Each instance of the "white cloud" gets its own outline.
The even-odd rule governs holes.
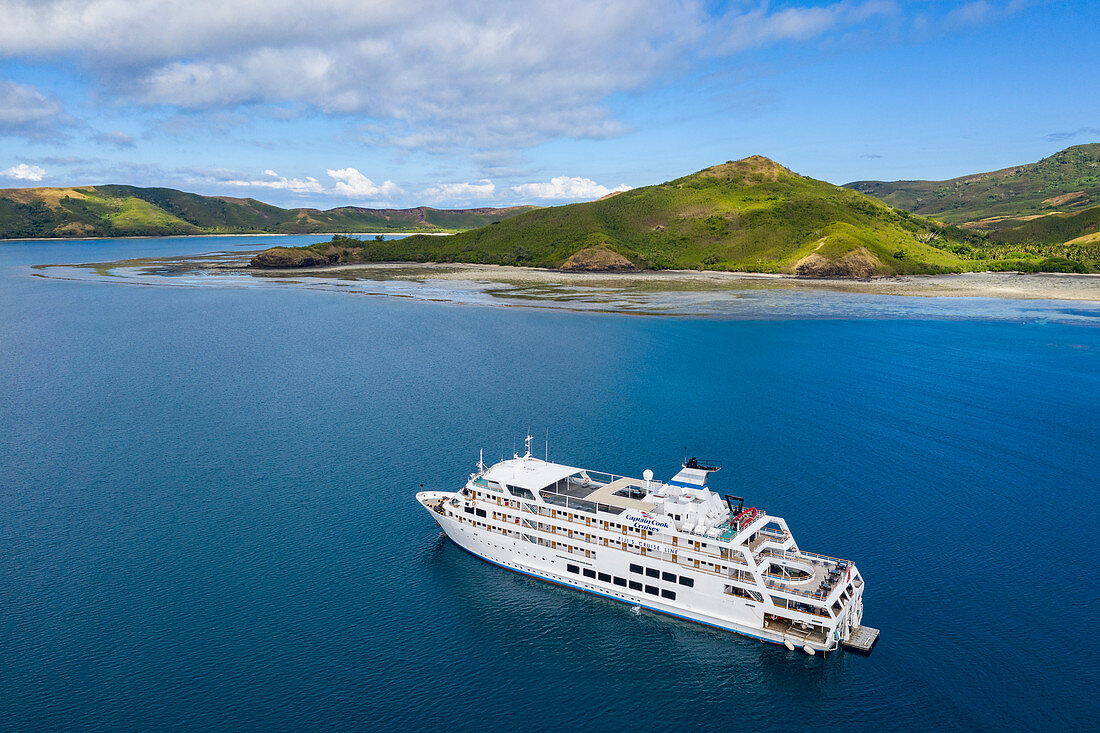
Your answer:
[[[269,169],[263,172],[269,178],[252,180],[238,179],[229,179],[219,180],[218,183],[232,186],[252,188],[266,188],[289,191],[295,193],[321,193],[325,190],[323,186],[317,179],[312,177],[298,178],[288,178],[281,176],[273,170]]]
[[[788,41],[805,41],[839,27],[855,26],[878,16],[890,16],[899,13],[896,3],[889,0],[867,0],[861,3],[839,2],[824,6],[792,7],[772,11],[766,2],[746,12],[734,7],[714,25],[715,42],[706,50],[712,55],[726,55],[752,48]]]
[[[493,197],[497,190],[495,184],[490,180],[485,179],[476,183],[445,183],[432,186],[421,192],[421,196],[426,200],[434,202],[446,201],[455,202],[462,202],[481,199],[488,199]]]
[[[628,191],[632,187],[622,184],[611,189],[588,178],[560,176],[553,178],[548,182],[522,184],[512,187],[512,191],[524,198],[550,199],[563,201],[568,200],[577,201],[594,200],[614,192]]]
[[[888,14],[894,4],[885,0],[845,1],[811,7],[773,7],[766,2],[736,3],[733,11],[717,16],[711,4],[697,0],[555,0],[489,4],[475,0],[314,0],[46,0],[4,0],[4,23],[0,25],[0,57],[79,61],[113,93],[132,102],[192,111],[274,104],[283,111],[298,106],[374,124],[372,140],[409,149],[432,150],[521,148],[560,138],[604,138],[622,134],[630,128],[615,118],[607,99],[678,77],[701,56],[731,54],[747,48],[839,31]]]
[[[92,137],[94,141],[102,144],[111,145],[120,149],[125,148],[131,148],[135,146],[135,142],[133,137],[121,131],[116,130],[98,134]]]
[[[0,177],[36,182],[42,181],[47,176],[47,171],[39,166],[22,163],[17,165],[10,167],[0,172]]]
[[[46,139],[60,136],[60,128],[71,124],[72,120],[65,115],[61,103],[33,87],[0,79],[0,135],[8,135],[22,137],[29,139]]]
[[[386,198],[404,192],[394,182],[387,180],[381,184],[376,184],[355,168],[350,167],[336,170],[331,169],[327,170],[327,174],[337,181],[331,192],[355,198]]]
[[[262,178],[227,169],[182,169],[176,173],[185,176],[184,185],[199,183],[216,186],[230,186],[242,188],[258,188],[285,191],[296,194],[322,195],[326,197],[363,198],[383,200],[405,193],[397,184],[389,179],[378,185],[352,166],[340,169],[330,169],[325,172],[336,182],[332,187],[326,187],[318,178],[311,176],[288,178],[271,169],[264,170]]]
[[[466,182],[446,183],[434,185],[419,192],[422,200],[455,206],[491,199],[502,199],[517,202],[528,202],[535,199],[561,202],[594,200],[615,192],[627,191],[632,187],[624,184],[611,188],[584,177],[558,176],[547,182],[535,182],[500,188],[489,178],[476,182]]]

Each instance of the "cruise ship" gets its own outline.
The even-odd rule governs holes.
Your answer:
[[[868,652],[879,632],[862,626],[864,579],[853,562],[802,550],[795,541],[785,520],[744,504],[742,498],[720,495],[708,488],[708,478],[721,467],[712,461],[684,460],[679,471],[667,482],[656,481],[649,469],[638,480],[541,460],[531,455],[531,436],[526,437],[526,452],[486,468],[482,460],[465,485],[456,492],[422,491],[416,497],[451,540],[480,558],[513,571],[641,607],[814,654],[833,651],[842,645]]]

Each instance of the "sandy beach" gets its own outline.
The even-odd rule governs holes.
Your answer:
[[[549,269],[469,264],[374,263],[279,270],[257,270],[223,262],[206,266],[213,271],[235,270],[263,277],[332,277],[405,280],[484,281],[512,284],[568,285],[595,288],[625,288],[647,290],[704,290],[809,289],[872,294],[925,297],[969,297],[1058,300],[1100,301],[1100,275],[1085,274],[992,272],[865,279],[814,279],[774,274],[679,270],[602,273],[570,272]]]

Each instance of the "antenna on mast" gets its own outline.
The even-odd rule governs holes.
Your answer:
[[[549,439],[548,440],[549,431],[547,426],[546,433],[545,456],[545,461],[548,462],[548,445]]]
[[[531,457],[531,442],[533,439],[533,437],[528,429],[527,435],[525,437],[525,458]]]

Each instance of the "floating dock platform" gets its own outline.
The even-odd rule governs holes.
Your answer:
[[[843,646],[854,651],[864,654],[869,654],[879,639],[880,630],[874,628],[863,626],[859,626],[852,630],[849,640],[842,641]]]

